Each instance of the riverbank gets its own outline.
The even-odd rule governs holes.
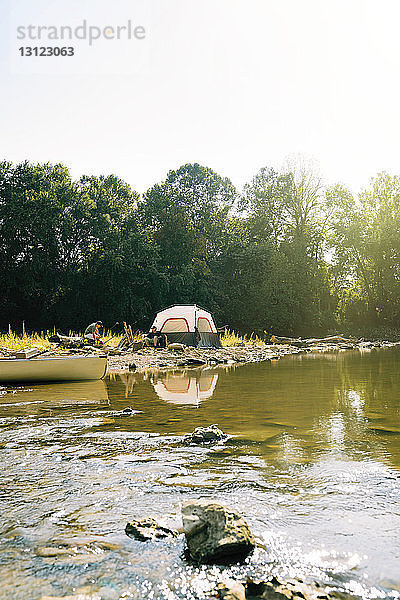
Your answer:
[[[240,345],[209,349],[200,349],[189,347],[180,347],[173,349],[142,348],[135,351],[109,351],[109,373],[115,373],[129,371],[141,371],[165,369],[193,366],[214,366],[220,364],[241,364],[273,360],[279,360],[282,356],[312,352],[329,352],[351,350],[368,351],[374,348],[390,347],[399,344],[399,342],[379,341],[353,341],[349,340],[336,342],[326,339],[329,341],[315,340],[304,340],[304,343],[296,341],[296,345],[288,343],[258,345]]]
[[[108,373],[141,372],[207,366],[242,364],[267,361],[275,361],[284,356],[313,352],[339,352],[349,350],[357,350],[367,352],[375,348],[383,348],[399,345],[400,341],[367,341],[363,339],[345,338],[341,336],[333,336],[317,339],[286,338],[272,337],[271,343],[264,343],[259,339],[230,337],[234,344],[226,346],[226,339],[222,347],[201,349],[172,343],[168,348],[143,347],[143,342],[136,342],[126,349],[122,349],[105,344],[97,346],[85,345],[79,337],[62,337],[57,343],[45,338],[37,338],[31,337],[14,338],[0,347],[0,358],[16,357],[20,358],[41,357],[98,354],[108,354]]]

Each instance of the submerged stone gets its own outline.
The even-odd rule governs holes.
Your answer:
[[[186,444],[195,443],[208,443],[221,441],[227,438],[228,436],[214,424],[208,427],[197,427],[193,433],[184,436],[184,441]]]
[[[36,555],[44,559],[47,564],[62,564],[75,565],[90,564],[103,561],[107,553],[120,549],[118,545],[108,543],[94,540],[95,541],[81,542],[75,541],[68,542],[53,542],[46,546],[41,546],[36,548]]]
[[[71,596],[41,596],[40,600],[102,600],[102,597],[98,594],[74,594]]]
[[[274,577],[272,579],[258,582],[248,579],[245,586],[246,599],[257,600],[332,600],[337,597],[334,591],[328,592],[321,588],[317,583],[307,584],[299,579],[293,579],[281,581]],[[350,599],[351,595],[344,594],[341,600]]]
[[[194,500],[186,502],[182,505],[182,511],[183,527],[189,552],[194,559],[200,562],[236,562],[246,557],[255,547],[255,540],[245,520],[235,511],[222,505],[205,500]]]
[[[162,526],[158,524],[155,520],[151,518],[139,520],[132,520],[126,524],[125,531],[128,536],[140,541],[145,541],[177,536],[178,532]]]
[[[134,409],[130,407],[127,407],[123,409],[124,410],[114,412],[112,416],[117,417],[128,417],[136,414],[141,411],[139,411]]]
[[[226,579],[219,583],[217,587],[217,592],[219,600],[246,600],[245,592],[245,588],[242,584],[231,579]]]

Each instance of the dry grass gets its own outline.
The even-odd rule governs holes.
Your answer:
[[[15,351],[35,347],[44,350],[54,350],[57,346],[48,340],[49,337],[55,333],[54,331],[47,331],[35,332],[28,334],[25,330],[23,325],[22,333],[15,333],[10,326],[7,334],[0,334],[0,351]],[[248,336],[246,335],[242,336],[231,330],[227,329],[221,336],[221,343],[223,347],[242,345],[247,346],[259,345],[258,346],[264,345],[264,341],[253,333]],[[103,341],[105,345],[113,348],[117,347],[123,336],[122,334],[115,335],[110,331],[106,331],[103,336]],[[134,342],[143,339],[143,333],[136,330],[133,334]],[[84,334],[69,331],[67,336],[76,337],[80,337]]]
[[[53,350],[58,346],[47,339],[52,335],[54,335],[55,331],[46,331],[27,333],[23,324],[22,333],[15,333],[9,325],[8,333],[4,334],[0,333],[0,351],[18,351],[27,348],[35,347],[41,350]],[[110,331],[106,331],[103,337],[104,344],[112,347],[116,347],[122,338],[122,335],[115,335]],[[69,331],[67,336],[74,337],[82,337],[84,333],[78,333]]]
[[[224,333],[220,338],[222,346],[224,347],[241,345],[250,346],[256,345],[262,346],[266,343],[252,332],[249,337],[248,335],[241,336],[234,331],[226,329]]]
[[[17,351],[26,348],[36,347],[42,350],[52,349],[55,346],[48,340],[48,336],[54,332],[44,332],[28,334],[23,327],[22,333],[18,334],[12,331],[10,326],[7,334],[0,334],[0,350],[9,351]]]

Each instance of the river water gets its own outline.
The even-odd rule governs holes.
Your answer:
[[[328,585],[333,589],[368,599],[400,596],[400,348],[289,356],[277,361],[224,368],[189,370],[164,374],[112,376],[103,381],[11,388],[0,397],[0,533],[0,599],[33,600],[48,596],[86,594],[96,600],[157,598],[169,600],[206,598],[224,574],[238,579],[294,576]],[[180,527],[180,502],[195,498],[211,498],[238,510],[247,521],[260,544],[244,563],[232,566],[196,566],[186,557],[183,535],[170,541],[140,542],[127,537],[123,530],[130,519],[152,517],[167,526]],[[186,446],[181,437],[197,427],[215,423],[231,437],[217,446]],[[128,406],[137,411],[127,416],[118,413]]]

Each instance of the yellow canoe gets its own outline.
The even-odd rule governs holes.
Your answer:
[[[63,357],[49,357],[26,359],[6,359],[0,360],[0,382],[23,382],[68,381],[97,380],[103,378],[107,369],[107,356],[65,356]]]

